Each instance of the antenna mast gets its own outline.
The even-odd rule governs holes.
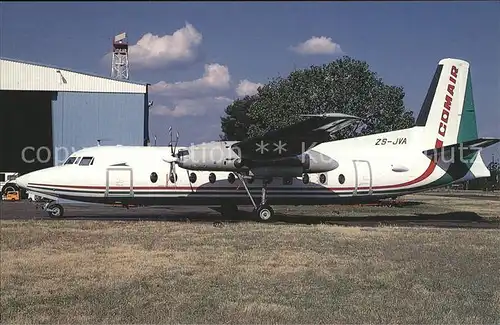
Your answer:
[[[111,77],[117,79],[122,79],[129,80],[129,69],[128,48],[128,44],[127,37],[126,33],[122,33],[114,37],[113,46]]]

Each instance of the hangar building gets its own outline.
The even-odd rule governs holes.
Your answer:
[[[0,59],[0,172],[17,172],[24,173],[60,164],[73,152],[85,147],[96,146],[99,142],[103,145],[147,145],[149,140],[149,131],[148,84],[142,84],[91,75],[54,67],[7,59]]]

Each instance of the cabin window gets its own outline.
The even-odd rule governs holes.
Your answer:
[[[235,182],[236,178],[234,174],[232,173],[231,172],[228,176],[228,181],[231,185],[232,184]]]
[[[302,177],[302,181],[304,184],[308,184],[309,182],[309,175],[306,173],[304,173]]]
[[[327,179],[325,174],[322,173],[321,175],[320,173],[319,180],[321,184],[325,184]]]
[[[210,183],[214,183],[216,181],[216,177],[214,173],[210,173],[209,176],[209,181]]]
[[[197,177],[195,173],[194,172],[190,173],[189,178],[189,179],[191,183],[195,183],[197,179]]]
[[[91,165],[93,164],[94,158],[92,157],[82,157],[82,158],[79,165],[82,166],[86,166]]]
[[[293,183],[293,177],[283,177],[283,185],[292,185]]]
[[[152,183],[156,183],[158,179],[158,177],[157,173],[153,172],[150,175],[150,179]]]
[[[76,158],[77,157],[69,157],[64,163],[64,165],[73,164],[75,162]]]
[[[345,180],[345,176],[342,174],[340,174],[338,178],[338,180],[340,184],[344,184]]]
[[[177,179],[177,174],[175,173],[171,173],[170,172],[169,177],[170,182],[175,183],[176,183]]]

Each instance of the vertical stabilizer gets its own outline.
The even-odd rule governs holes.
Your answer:
[[[449,145],[477,139],[477,131],[474,102],[472,92],[472,86],[469,67],[469,63],[465,61],[457,59],[448,58],[440,61],[435,72],[427,94],[416,122],[416,126],[425,127],[423,145],[427,148],[439,148]]]

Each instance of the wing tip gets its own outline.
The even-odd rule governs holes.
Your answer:
[[[300,116],[309,117],[324,117],[322,118],[334,117],[350,119],[354,119],[361,120],[361,118],[356,116],[346,114],[342,113],[324,113],[320,114],[300,114]]]

